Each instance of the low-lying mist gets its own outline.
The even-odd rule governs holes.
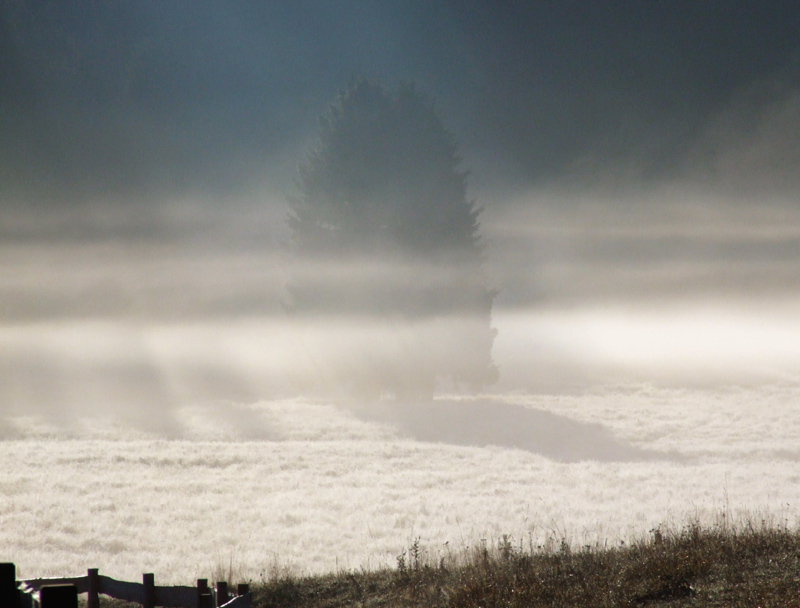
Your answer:
[[[470,344],[458,345],[464,320],[428,320],[396,327],[369,320],[254,318],[212,322],[152,323],[74,321],[1,328],[3,393],[2,413],[9,417],[39,416],[67,428],[82,418],[115,417],[140,425],[179,432],[178,408],[195,405],[231,408],[233,417],[242,414],[234,405],[278,398],[304,396],[324,401],[363,403],[395,398],[393,394],[379,391],[385,378],[414,377],[434,360],[460,352],[466,360],[471,356]],[[722,386],[796,383],[800,375],[800,327],[788,308],[764,318],[764,309],[741,311],[716,309],[696,311],[518,311],[495,314],[494,323],[498,333],[493,355],[501,376],[497,383],[483,389],[483,394],[518,392],[567,394],[592,392],[614,384],[645,383],[666,386]],[[440,397],[462,393],[465,389],[440,377],[435,390]]]
[[[246,419],[246,410],[235,406],[278,398],[306,397],[361,405],[394,399],[420,401],[402,394],[402,379],[415,378],[437,361],[441,370],[430,389],[438,398],[465,393],[585,393],[628,383],[704,387],[798,383],[800,331],[794,312],[800,297],[794,277],[800,276],[800,210],[776,197],[763,206],[697,189],[675,187],[610,195],[607,191],[540,191],[486,205],[481,222],[488,283],[497,293],[489,320],[453,306],[385,314],[374,307],[374,298],[401,299],[409,286],[424,294],[428,288],[459,281],[457,266],[388,255],[298,261],[287,253],[287,232],[279,202],[263,209],[252,200],[277,200],[267,192],[231,203],[229,211],[210,213],[208,202],[183,202],[114,218],[96,213],[41,216],[20,212],[5,216],[0,252],[4,260],[0,328],[0,412],[4,418],[41,417],[64,429],[77,428],[82,417],[118,417],[132,425],[181,435],[180,408],[191,406],[230,408],[231,414]],[[297,277],[335,287],[352,303],[362,299],[373,304],[343,310],[320,302],[302,311],[287,309],[287,284]],[[467,368],[488,355],[498,370],[497,381],[474,386],[454,381],[440,361]]]

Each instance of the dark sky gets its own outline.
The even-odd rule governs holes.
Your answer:
[[[460,142],[463,155],[475,172],[473,182],[498,187],[527,187],[580,174],[619,173],[644,181],[667,179],[684,169],[688,158],[708,144],[709,126],[733,119],[732,129],[741,135],[769,103],[782,100],[799,85],[800,5],[793,2],[698,2],[691,0],[624,2],[333,1],[287,2],[38,2],[0,1],[0,174],[3,202],[148,201],[189,192],[231,193],[254,181],[270,179],[278,189],[287,189],[328,101],[355,76],[377,77],[390,86],[404,79],[414,81],[432,98]]]

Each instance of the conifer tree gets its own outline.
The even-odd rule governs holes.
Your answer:
[[[467,172],[460,170],[455,138],[444,126],[431,104],[410,84],[401,84],[395,93],[372,81],[358,80],[341,93],[320,121],[319,142],[298,170],[298,195],[290,200],[289,224],[296,270],[288,286],[289,308],[297,314],[365,315],[409,335],[413,326],[420,332],[404,344],[402,360],[391,361],[377,379],[366,379],[378,391],[392,391],[400,398],[432,395],[435,378],[443,375],[475,388],[495,381],[497,371],[490,357],[495,332],[491,327],[491,309],[495,293],[488,285],[478,219],[480,211],[466,196]],[[309,272],[309,268],[342,268],[342,272]]]

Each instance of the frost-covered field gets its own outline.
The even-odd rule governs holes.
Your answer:
[[[416,538],[434,555],[509,534],[527,546],[565,538],[574,544],[614,543],[640,535],[661,524],[679,526],[690,518],[712,519],[726,511],[733,516],[750,513],[795,525],[800,503],[800,390],[795,384],[745,389],[675,390],[642,386],[610,388],[572,396],[510,394],[476,399],[440,398],[432,408],[395,408],[388,402],[376,409],[351,410],[320,402],[288,400],[179,411],[185,428],[180,440],[124,430],[109,419],[73,426],[69,431],[47,427],[41,419],[17,417],[9,421],[0,448],[0,559],[15,561],[22,576],[71,574],[96,566],[107,575],[134,580],[151,571],[160,582],[185,582],[231,566],[243,576],[256,578],[286,564],[298,572],[394,565],[396,556]]]

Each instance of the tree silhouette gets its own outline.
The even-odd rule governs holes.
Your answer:
[[[490,357],[495,332],[491,327],[491,309],[495,292],[488,287],[484,256],[479,234],[479,210],[466,197],[466,172],[459,169],[456,141],[427,100],[410,84],[400,84],[396,94],[371,81],[358,80],[341,93],[321,119],[319,141],[300,168],[297,183],[300,194],[290,200],[289,224],[296,269],[288,286],[289,308],[297,313],[364,315],[400,330],[405,337],[401,355],[388,362],[375,378],[363,379],[372,389],[393,391],[399,398],[431,396],[436,376],[446,376],[475,388],[495,381],[497,371]]]

